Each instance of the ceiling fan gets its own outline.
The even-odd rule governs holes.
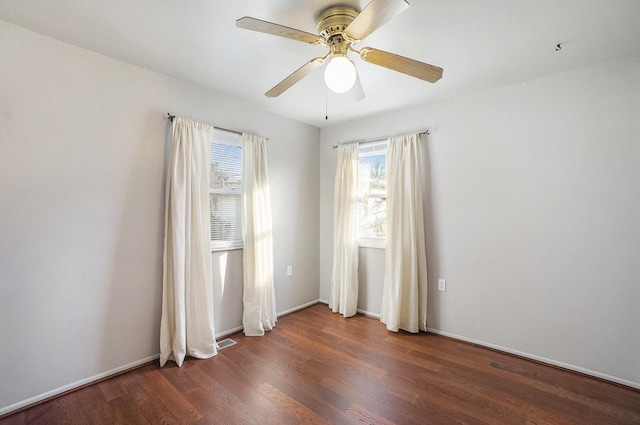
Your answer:
[[[235,22],[237,27],[279,36],[315,45],[323,45],[329,47],[329,52],[323,57],[317,57],[312,59],[264,94],[268,97],[277,97],[313,71],[329,60],[325,73],[325,82],[332,91],[339,93],[346,93],[356,101],[365,97],[354,64],[347,56],[348,51],[357,54],[362,60],[433,83],[442,77],[443,69],[439,67],[391,53],[369,47],[364,47],[358,50],[352,46],[361,41],[378,28],[409,6],[406,0],[371,0],[361,12],[351,7],[341,6],[333,6],[324,10],[317,18],[318,35],[250,17],[242,17]]]

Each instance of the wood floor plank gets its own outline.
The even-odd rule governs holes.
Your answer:
[[[265,382],[258,389],[258,391],[270,399],[284,411],[285,411],[298,423],[324,425],[328,425],[332,422],[327,421],[303,404],[274,387],[270,384]]]
[[[6,417],[0,421],[3,425],[24,425],[26,424],[25,413],[26,412],[22,411]]]
[[[388,425],[393,425],[394,423],[379,415],[357,404],[354,404],[346,410],[348,416],[352,417],[356,422],[363,423],[371,424]]]
[[[282,425],[303,423],[318,424],[492,424],[547,424],[640,425],[640,391],[471,344],[432,334],[391,333],[377,320],[358,315],[347,319],[330,311],[326,305],[319,304],[280,318],[275,329],[262,337],[231,336],[238,343],[221,350],[214,358],[203,360],[187,359],[180,369],[173,362],[163,368],[152,364],[48,401],[0,419],[0,425],[113,424],[173,424]]]
[[[166,379],[166,375],[158,373],[160,366],[154,365],[143,371],[144,375],[142,381],[149,386],[149,393],[155,396],[154,400],[168,410],[170,414],[178,419],[177,423],[188,425],[194,424],[203,416],[192,406],[187,397],[188,393],[184,393],[174,386]]]
[[[56,406],[55,400],[51,400],[51,401],[37,405],[29,409],[25,413],[25,424],[38,425],[42,424],[45,425],[50,424],[54,425],[58,423],[62,423],[62,419],[56,415]]]
[[[123,424],[128,424],[129,422],[119,409],[115,409],[108,401],[101,390],[98,385],[92,385],[74,393],[78,396],[77,401],[83,410],[88,423],[97,425],[118,423]]]
[[[359,385],[358,380],[352,379],[351,376],[343,374],[339,371],[331,366],[316,360],[309,360],[308,367],[319,372],[323,376],[320,383],[322,387],[335,393],[342,399],[341,403],[336,405],[342,410],[348,411],[352,404],[358,404],[365,407],[372,412],[393,422],[406,424],[419,423],[412,420],[407,411],[403,410],[403,406],[395,401],[395,397],[384,397],[383,403],[377,398],[378,394],[374,389],[373,393],[367,390],[363,390]],[[382,382],[375,382],[374,385],[378,386],[385,385]]]
[[[271,391],[264,394],[280,394],[287,397],[292,406],[301,405],[307,407],[313,414],[322,415],[332,423],[337,423],[348,425],[352,423],[351,419],[343,413],[347,406],[342,406],[342,399],[332,391],[322,387],[310,377],[303,365],[299,365],[294,369],[286,366],[282,367],[276,362],[269,361],[267,357],[261,357],[261,361],[256,363],[257,367],[264,369],[264,373],[270,377],[268,384]],[[241,355],[248,357],[254,356],[253,350],[238,350]],[[283,398],[275,396],[274,400],[281,404]],[[293,417],[299,419],[297,412]]]
[[[233,409],[229,409],[230,406],[219,404],[209,392],[199,388],[189,393],[189,401],[202,413],[203,417],[207,418],[209,423],[231,425],[242,425],[248,423],[240,417],[236,417],[233,413]]]
[[[268,378],[249,372],[252,370],[250,365],[241,363],[234,355],[225,355],[230,352],[228,350],[223,357],[219,355],[215,362],[215,368],[207,368],[207,372],[222,385],[222,391],[228,391],[232,393],[241,401],[242,408],[251,412],[252,417],[247,419],[249,424],[295,424],[294,420],[284,412],[280,411],[277,406],[272,403],[264,396],[256,391],[256,388]]]
[[[271,391],[262,393],[270,395],[272,400],[282,408],[285,400],[292,410],[286,410],[288,414],[294,418],[299,423],[301,412],[307,412],[303,416],[307,417],[306,422],[315,423],[318,417],[325,417],[325,422],[349,425],[356,425],[342,410],[340,400],[336,394],[323,388],[316,384],[310,384],[311,380],[298,372],[287,373],[283,376],[278,376],[277,369],[272,369],[262,361],[261,367],[274,372],[269,374],[270,377],[267,388]],[[305,409],[298,407],[293,410],[294,406],[304,406]],[[279,397],[272,397],[277,393]]]
[[[199,407],[201,411],[209,417],[225,416],[228,411],[233,418],[230,423],[236,421],[242,424],[259,424],[261,419],[258,410],[253,407],[251,403],[244,400],[226,387],[225,376],[226,374],[209,361],[199,363],[198,368],[192,368],[189,372],[192,379],[199,384],[199,389],[189,394],[193,404]],[[212,366],[212,372],[204,371]],[[222,409],[227,412],[221,412]]]
[[[150,365],[140,369],[135,373],[124,375],[127,379],[123,383],[125,387],[128,391],[128,395],[134,408],[142,413],[143,420],[150,424],[158,423],[191,424],[200,418],[196,412],[194,413],[177,391],[171,391],[170,387],[162,375],[158,373],[158,367]],[[122,400],[122,396],[117,400]]]
[[[125,395],[127,391],[121,384],[123,378],[119,375],[107,380],[105,380],[100,382],[95,385],[102,393],[104,398],[108,401],[114,400],[116,398]]]

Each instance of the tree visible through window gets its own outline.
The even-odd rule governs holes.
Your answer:
[[[358,203],[359,225],[359,238],[386,238],[386,151],[388,142],[385,140],[378,142],[373,142],[362,145],[359,149]]]
[[[215,131],[211,151],[210,196],[211,242],[212,249],[226,249],[242,247],[241,220],[242,169],[242,149],[240,136],[222,131]]]

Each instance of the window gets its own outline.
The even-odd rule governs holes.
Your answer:
[[[242,175],[243,171],[242,164],[242,139],[240,135],[215,129],[211,151],[210,196],[211,250],[220,250],[242,248],[241,217]]]
[[[387,139],[360,145],[359,150],[358,201],[359,231],[359,245],[365,247],[384,248],[386,236],[386,152],[388,144]]]

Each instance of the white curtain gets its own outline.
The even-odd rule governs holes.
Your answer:
[[[340,313],[347,317],[355,315],[357,310],[358,286],[358,219],[357,215],[358,189],[358,144],[344,144],[338,148],[338,159],[335,178],[334,203],[333,256],[333,267],[329,302],[329,306],[334,313]]]
[[[267,159],[265,138],[248,134],[243,134],[243,208],[242,221],[244,246],[243,251],[243,325],[245,336],[263,336],[266,330],[272,330],[276,323],[277,317],[276,313],[273,274],[273,253],[271,204],[267,168]]]
[[[387,154],[387,246],[385,258],[385,273],[381,321],[386,324],[388,329],[396,332],[400,329],[410,332],[426,331],[427,303],[427,275],[421,176],[422,152],[419,135],[412,134],[390,139]]]
[[[214,334],[213,291],[210,245],[210,224],[209,191],[210,156],[213,127],[176,116],[173,123],[171,147],[166,186],[165,229],[162,309],[160,341],[160,363],[162,367],[169,359],[181,366],[186,355],[198,358],[208,358],[218,353]]]

